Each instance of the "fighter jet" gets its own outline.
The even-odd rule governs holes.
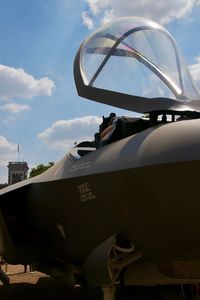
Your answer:
[[[198,237],[200,232],[199,217],[200,207],[199,194],[200,144],[200,96],[189,70],[175,41],[168,31],[153,21],[136,17],[129,17],[116,20],[98,29],[82,43],[76,55],[74,63],[74,77],[79,96],[112,106],[135,112],[132,117],[118,116],[113,113],[103,119],[98,132],[93,134],[95,139],[78,144],[57,163],[41,175],[4,188],[0,192],[0,251],[5,261],[11,264],[33,264],[36,270],[59,277],[70,285],[93,286],[103,287],[104,299],[114,299],[116,285],[134,286],[167,285],[191,286],[200,283],[200,241]],[[1,280],[6,281],[5,274],[1,273]]]

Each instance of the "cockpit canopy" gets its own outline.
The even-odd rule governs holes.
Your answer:
[[[74,65],[74,73],[77,89],[80,96],[114,106],[142,113],[161,110],[192,111],[200,112],[200,96],[187,66],[173,37],[162,27],[156,23],[146,19],[135,17],[126,17],[110,23],[102,27],[85,40],[81,46],[77,54]]]

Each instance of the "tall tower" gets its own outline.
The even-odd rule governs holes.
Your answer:
[[[17,161],[19,162],[9,162],[8,165],[8,185],[10,185],[16,183],[25,179],[27,179],[28,171],[29,168],[27,162],[21,162]]]

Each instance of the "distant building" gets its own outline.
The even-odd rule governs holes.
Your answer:
[[[27,162],[9,162],[8,165],[8,185],[10,185],[16,183],[25,179],[27,179],[28,174],[28,170],[29,168]]]

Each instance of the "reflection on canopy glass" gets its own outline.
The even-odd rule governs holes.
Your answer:
[[[80,58],[80,64],[81,74],[85,85],[102,89],[133,95],[151,98],[160,97],[164,97],[179,100],[195,99],[199,98],[199,93],[192,79],[189,71],[173,38],[165,29],[153,22],[142,18],[124,18],[120,21],[114,22],[102,28],[90,37],[85,43],[82,48]]]

